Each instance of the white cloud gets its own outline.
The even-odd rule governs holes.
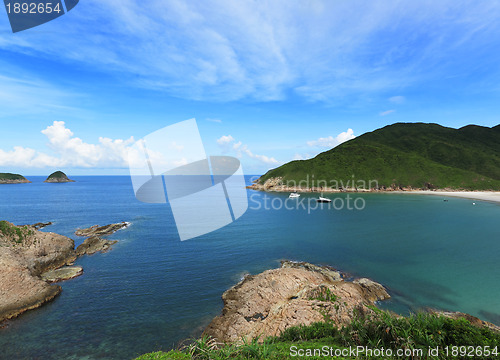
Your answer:
[[[303,154],[297,153],[296,152],[292,159],[293,160],[306,160],[314,157],[315,155],[316,154],[306,153]]]
[[[60,167],[81,167],[85,168],[94,167],[100,168],[109,167],[113,168],[120,167],[126,167],[128,164],[128,150],[134,141],[133,137],[126,140],[118,139],[112,139],[104,137],[99,137],[97,144],[86,143],[82,139],[75,137],[72,131],[66,127],[64,121],[55,121],[41,132],[48,138],[48,146],[52,150],[53,155],[20,146],[16,146],[13,150],[7,151],[0,149],[0,166],[11,166],[29,168]]]
[[[353,131],[350,127],[348,130],[339,134],[335,137],[331,136],[325,137],[320,137],[319,139],[307,142],[307,145],[311,147],[315,147],[332,148],[344,142],[352,139],[356,137]]]
[[[245,155],[251,158],[256,159],[266,164],[276,165],[280,163],[273,157],[269,157],[265,155],[254,154],[248,147],[248,146],[240,141],[236,142],[236,141],[231,135],[227,135],[217,139],[217,143],[222,146],[224,151],[231,151],[235,152],[237,157],[241,158]]]
[[[405,102],[406,100],[407,99],[403,96],[394,96],[389,98],[389,101],[396,104],[401,104]]]
[[[221,119],[211,118],[207,118],[206,121],[217,123],[222,123],[222,120]]]
[[[380,116],[386,116],[396,112],[396,110],[392,109],[391,110],[387,110],[379,113]]]
[[[224,136],[226,135],[222,136],[218,139],[217,138],[217,143],[220,145],[228,144],[234,141],[234,138],[230,135]]]

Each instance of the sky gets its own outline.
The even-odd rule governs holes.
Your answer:
[[[246,174],[260,174],[294,159],[306,159],[362,134],[396,122],[431,122],[455,128],[470,124],[492,127],[500,123],[500,3],[496,1],[344,1],[282,0],[263,1],[87,0],[80,2],[72,11],[48,23],[13,34],[5,11],[0,8],[0,171],[44,176],[61,169],[70,175],[128,175],[127,153],[134,143],[155,131],[184,120],[196,118],[206,154],[238,156]]]

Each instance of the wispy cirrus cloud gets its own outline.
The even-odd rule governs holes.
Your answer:
[[[387,110],[379,113],[380,116],[386,116],[394,113],[397,111],[394,109],[390,109],[392,110]]]
[[[65,100],[71,97],[78,97],[79,95],[57,86],[49,82],[36,77],[26,72],[19,69],[13,69],[9,66],[2,68],[0,65],[0,108],[2,109],[0,117],[7,117],[13,114],[18,115],[35,114],[39,114],[56,110],[64,110],[76,112],[78,109],[68,106]]]
[[[284,100],[291,92],[312,101],[346,101],[372,94],[383,94],[449,77],[451,68],[455,77],[468,77],[478,60],[498,63],[498,52],[492,52],[500,43],[500,7],[496,1],[483,1],[480,6],[448,0],[412,3],[400,2],[332,2],[326,1],[292,2],[281,0],[256,4],[251,0],[232,1],[195,2],[150,0],[147,6],[139,0],[88,0],[67,16],[44,25],[45,31],[31,31],[16,37],[1,35],[0,48],[44,58],[79,64],[92,69],[116,75],[120,80],[136,86],[163,91],[175,97],[202,100],[229,101],[247,98],[262,101]],[[500,70],[475,77],[469,86],[482,79],[500,78]],[[3,27],[8,33],[8,24]]]
[[[388,99],[391,103],[400,104],[404,103],[406,100],[407,99],[403,96],[399,96],[401,95],[397,96],[393,96]]]

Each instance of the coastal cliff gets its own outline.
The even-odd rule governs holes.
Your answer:
[[[68,237],[50,232],[44,232],[37,230],[52,223],[39,223],[31,225],[16,226],[6,221],[0,221],[0,322],[15,317],[28,310],[36,308],[56,297],[62,290],[60,286],[51,284],[58,281],[65,280],[81,275],[84,270],[78,266],[71,266],[78,256],[109,250],[111,244],[117,242],[99,238],[94,235],[87,239],[75,250],[75,242]],[[110,224],[103,227],[95,226],[82,230],[91,235],[95,229],[108,229],[100,235],[109,235],[127,226],[127,223]]]
[[[248,276],[239,283],[225,292],[222,296],[224,303],[222,314],[214,319],[205,330],[204,335],[210,336],[220,342],[234,342],[242,340],[249,341],[255,338],[264,339],[270,336],[278,336],[287,328],[300,325],[308,325],[328,319],[333,321],[340,326],[351,322],[354,312],[371,313],[375,301],[390,299],[389,295],[383,286],[371,280],[363,278],[345,282],[343,274],[329,267],[322,267],[307,263],[297,263],[283,260],[281,268],[269,270],[254,276]]]
[[[14,317],[27,310],[39,307],[44,303],[51,300],[61,292],[61,287],[56,285],[52,286],[39,277],[43,272],[55,269],[72,262],[76,259],[73,240],[64,236],[52,233],[46,233],[36,230],[34,226],[27,225],[18,227],[6,221],[0,221],[0,321]]]

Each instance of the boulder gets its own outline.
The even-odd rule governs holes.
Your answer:
[[[118,242],[117,240],[108,240],[101,238],[97,236],[92,236],[88,238],[81,244],[76,248],[76,255],[78,256],[87,255],[91,255],[97,252],[105,252],[109,250],[112,245]]]
[[[352,319],[355,312],[373,313],[372,306],[374,301],[388,299],[389,295],[381,285],[366,279],[355,282],[344,281],[341,274],[331,268],[318,266],[307,263],[296,263],[285,261],[279,269],[268,270],[258,275],[248,276],[240,282],[225,292],[222,296],[224,307],[221,315],[215,318],[204,331],[204,335],[210,336],[221,342],[236,342],[259,337],[260,342],[268,336],[278,336],[281,332],[290,327],[300,325],[308,325],[319,321],[330,320],[339,326],[349,323]]]
[[[50,282],[57,282],[74,278],[83,274],[83,268],[80,266],[67,266],[57,269],[48,271],[41,274],[41,279]]]

